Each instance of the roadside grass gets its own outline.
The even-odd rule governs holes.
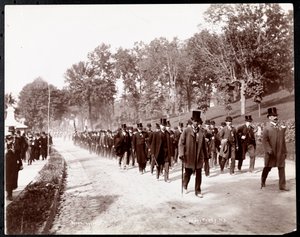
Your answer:
[[[11,203],[6,207],[6,234],[12,235],[13,234],[39,234],[45,223],[49,217],[51,210],[52,204],[54,200],[56,191],[60,189],[61,183],[65,175],[65,162],[62,156],[56,151],[53,148],[49,159],[40,172],[38,177],[34,181],[27,185],[20,195]]]

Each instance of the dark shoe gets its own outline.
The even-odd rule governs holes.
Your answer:
[[[280,188],[281,191],[290,191],[288,188],[284,187],[285,188]]]
[[[264,182],[262,182],[261,185],[261,189],[266,186]]]

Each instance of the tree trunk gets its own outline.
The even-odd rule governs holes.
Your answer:
[[[93,132],[93,128],[92,115],[92,106],[90,98],[88,100],[88,116],[90,123],[91,129]]]
[[[245,108],[246,104],[245,93],[245,81],[243,80],[239,81],[241,82],[241,89],[240,93],[241,99],[240,98],[241,104],[241,115],[245,115]]]

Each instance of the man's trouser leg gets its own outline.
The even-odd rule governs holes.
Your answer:
[[[164,175],[164,180],[167,181],[168,181],[169,177],[169,162],[165,162],[164,167],[165,170]]]
[[[210,172],[209,161],[209,159],[204,159],[204,165],[205,175],[208,176],[209,176]]]
[[[249,145],[248,148],[248,152],[250,157],[250,161],[249,170],[251,172],[253,172],[255,163],[255,149],[253,145]]]
[[[262,186],[264,186],[269,172],[271,171],[272,167],[264,167],[262,172],[261,181]]]
[[[193,170],[188,168],[183,169],[185,170],[184,174],[183,185],[184,189],[187,189],[188,184],[190,180],[190,178],[193,172]]]
[[[231,161],[230,170],[230,174],[233,174],[234,173],[235,165],[235,153],[236,151],[234,145],[232,145],[230,149],[231,149],[231,155],[230,153],[231,157]]]
[[[285,189],[286,187],[286,182],[285,171],[285,167],[278,167],[279,181],[279,189]]]
[[[199,193],[197,194],[201,193],[201,189],[202,175],[202,169],[196,169],[195,172],[196,172],[195,183],[195,192],[196,194]]]
[[[226,160],[226,159],[219,155],[219,160],[220,170],[223,171],[225,166]]]
[[[243,159],[241,157],[239,161],[238,159],[238,170],[241,170],[243,162]]]

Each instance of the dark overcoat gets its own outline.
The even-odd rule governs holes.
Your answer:
[[[265,154],[265,167],[284,167],[285,165],[285,161],[287,154],[287,152],[285,138],[286,127],[279,127],[277,128],[269,123],[264,129],[263,132],[262,143],[264,148]]]
[[[239,148],[237,152],[236,160],[243,160],[245,159],[247,150],[249,145],[253,145],[255,149],[256,147],[256,143],[255,139],[254,128],[250,126],[248,128],[245,124],[239,127],[238,126],[237,132],[238,146]],[[240,138],[245,135],[245,139]]]
[[[160,148],[161,150],[163,132],[161,130],[156,132],[155,131],[152,135],[151,148],[151,153],[154,157],[157,163],[160,165],[164,164],[166,162],[171,162],[171,156],[170,141],[170,137],[168,132],[166,130],[164,133],[166,137],[166,143],[164,147],[163,148],[163,154],[160,154]]]
[[[132,138],[133,148],[135,151],[135,152],[137,159],[138,164],[146,164],[147,160],[147,147],[146,145],[147,133],[143,131],[142,132],[138,132],[133,135]]]
[[[218,129],[216,128],[212,128],[211,130],[212,138],[211,136],[210,148],[211,152],[218,152],[220,150],[220,146],[221,144],[220,139],[218,135]]]
[[[119,156],[123,156],[125,152],[130,152],[131,148],[131,140],[130,135],[126,130],[125,135],[124,135],[122,131],[121,132],[120,130],[116,136],[115,141],[116,141],[115,145],[116,155]]]
[[[11,191],[17,188],[17,184],[19,168],[18,160],[13,150],[9,149],[8,149],[6,153],[5,165],[6,177],[6,191]]]
[[[178,147],[179,157],[184,157],[185,167],[185,168],[189,168],[194,170],[197,169],[201,169],[203,166],[204,159],[207,159],[208,157],[206,144],[203,130],[201,128],[198,133],[194,134],[192,127],[187,127],[182,133],[179,140]]]

